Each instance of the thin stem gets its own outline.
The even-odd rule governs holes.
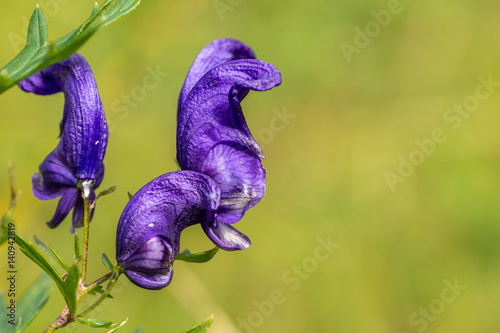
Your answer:
[[[86,198],[82,192],[82,196],[84,200],[84,232],[83,249],[82,268],[82,272],[81,279],[84,285],[85,284],[87,269],[88,250],[89,238],[89,232],[91,212],[92,207],[91,206],[91,199],[87,197]]]
[[[51,323],[51,324],[47,329],[43,331],[43,333],[47,333],[54,332],[54,331],[67,325],[71,321],[67,320],[69,319],[69,309],[70,308],[66,307],[63,311],[55,321]]]
[[[116,283],[122,271],[120,269],[119,271],[111,272],[103,276],[95,281],[78,293],[77,299],[79,300],[87,293],[92,290],[96,287],[109,279],[111,279],[102,295],[87,309],[78,315],[74,316],[70,316],[69,309],[67,305],[57,319],[55,320],[51,324],[43,333],[48,333],[53,332],[58,329],[66,326],[72,322],[78,317],[84,316],[90,312],[101,303],[109,294]]]
[[[88,308],[79,314],[74,317],[75,318],[82,317],[89,313],[102,303],[106,298],[109,294],[114,286],[118,280],[118,279],[121,274],[121,270],[117,272],[116,271],[112,273],[112,276],[105,290],[97,300]]]
[[[79,300],[86,294],[91,291],[98,286],[104,282],[110,279],[113,275],[113,273],[111,272],[107,274],[98,279],[87,286],[83,287],[80,293],[78,294],[77,299],[78,300]]]

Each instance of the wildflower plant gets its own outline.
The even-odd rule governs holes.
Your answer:
[[[256,59],[252,50],[240,41],[227,38],[216,40],[207,45],[193,62],[180,93],[177,114],[177,160],[182,170],[164,173],[143,186],[127,203],[117,224],[116,243],[116,266],[103,252],[102,261],[108,272],[93,282],[87,281],[87,265],[90,224],[98,199],[115,191],[116,185],[95,194],[105,176],[104,165],[109,133],[103,104],[90,66],[82,55],[75,52],[97,30],[129,12],[139,4],[139,0],[106,0],[101,7],[96,5],[89,19],[71,33],[51,43],[47,43],[47,27],[41,10],[37,7],[30,21],[26,48],[0,71],[0,93],[17,84],[24,92],[46,95],[62,92],[66,98],[60,123],[60,141],[41,163],[32,177],[32,192],[40,200],[59,199],[56,210],[47,224],[52,228],[59,226],[72,211],[70,232],[74,234],[74,261],[67,264],[52,246],[34,238],[36,245],[12,231],[14,209],[19,196],[14,185],[13,168],[11,168],[11,205],[1,221],[0,242],[13,246],[14,241],[22,252],[45,272],[26,292],[20,304],[35,304],[30,307],[24,307],[12,323],[0,323],[0,332],[22,332],[48,299],[53,280],[67,305],[44,332],[52,332],[75,322],[98,328],[106,328],[113,332],[125,324],[86,318],[88,314],[106,299],[122,274],[139,287],[150,290],[163,289],[172,282],[174,260],[200,263],[209,261],[220,249],[230,251],[247,249],[251,244],[250,239],[232,226],[264,197],[266,174],[261,162],[263,153],[251,134],[242,112],[241,102],[250,90],[265,91],[281,84],[281,75],[273,65]],[[179,242],[182,230],[198,224],[215,245],[213,249],[200,253],[180,252]],[[209,318],[186,332],[205,332],[213,321]],[[95,297],[92,305],[82,309],[80,301],[84,297]],[[53,266],[53,261],[62,267],[63,274]],[[77,234],[83,227],[83,243]]]

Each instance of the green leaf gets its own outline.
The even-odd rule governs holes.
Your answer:
[[[106,0],[101,6],[94,6],[91,16],[82,24],[71,32],[51,43],[47,43],[47,28],[44,16],[39,7],[36,8],[31,18],[28,29],[27,44],[23,50],[10,62],[0,70],[0,94],[19,82],[33,74],[46,68],[52,64],[60,61],[68,57],[79,49],[95,32],[135,9],[141,0]]]
[[[106,253],[102,253],[102,263],[109,269],[110,269],[111,272],[114,272],[114,267],[113,265],[105,254]]]
[[[132,199],[133,195],[130,191],[127,191],[128,196],[129,200]]]
[[[0,245],[6,242],[9,238],[9,231],[11,234],[12,239],[12,234],[14,233],[15,227],[13,216],[13,209],[9,209],[2,217],[0,221]]]
[[[106,332],[107,333],[112,333],[114,332],[125,325],[128,320],[128,317],[126,320],[122,322],[119,326],[115,327],[112,329]]]
[[[102,196],[108,195],[114,192],[117,186],[117,184],[114,185],[102,191],[97,195],[96,200],[100,198]]]
[[[96,2],[93,9],[92,14],[92,15],[96,13],[99,8],[99,4]]]
[[[64,286],[64,282],[59,274],[48,260],[30,243],[32,242],[28,242],[22,237],[16,233],[16,242],[23,253],[45,271],[52,279],[55,282],[64,298],[65,293]]]
[[[17,313],[19,320],[19,324],[15,332],[20,333],[29,325],[48,300],[50,295],[50,291],[53,283],[51,277],[44,273],[43,272],[38,279],[34,281],[24,293],[19,302],[17,309]]]
[[[191,254],[189,250],[186,249],[186,250],[179,254],[175,259],[180,260],[193,263],[204,263],[210,261],[215,255],[218,251],[219,249],[218,247],[214,247],[213,249],[207,251]]]
[[[77,234],[75,231],[74,246],[74,254],[75,252],[74,259],[75,261],[79,262],[82,260],[83,256],[82,257],[81,251],[79,239]]]
[[[47,244],[47,246],[40,241],[35,235],[34,239],[37,244],[45,251],[49,253],[58,263],[67,273],[69,269],[69,267],[63,260],[53,247],[49,244]]]
[[[213,315],[212,315],[206,319],[206,320],[192,328],[184,332],[185,333],[203,333],[208,331],[213,322]]]
[[[95,328],[111,328],[116,330],[117,329],[123,326],[128,320],[128,317],[124,322],[120,323],[114,323],[111,321],[105,321],[94,319],[89,319],[77,318],[77,320],[81,323],[89,326]],[[113,330],[112,331],[108,331],[108,332],[112,332]]]
[[[10,203],[7,211],[0,220],[0,245],[7,241],[9,238],[14,239],[15,233],[15,229],[14,220],[13,216],[15,208],[21,194],[21,191],[16,191],[15,186],[15,174],[13,165],[9,163],[9,177],[11,197],[10,198]]]
[[[45,18],[38,5],[34,11],[28,25],[27,44],[15,58],[0,70],[0,93],[17,83],[16,78],[22,76],[25,71],[33,71],[33,74],[37,66],[30,61],[40,49],[46,45],[47,41],[47,27]]]
[[[74,263],[69,269],[68,273],[64,281],[64,293],[65,291],[64,297],[68,306],[70,313],[70,315],[74,315],[76,313],[77,305],[77,292],[78,286],[80,279],[80,275],[77,263]]]
[[[102,286],[100,285],[97,286],[92,289],[93,290],[88,291],[88,294],[95,295],[96,293],[103,294],[104,292],[104,290]],[[113,299],[113,296],[110,294],[109,294],[105,297],[112,299]]]

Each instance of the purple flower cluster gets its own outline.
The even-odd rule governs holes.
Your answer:
[[[117,260],[122,264],[129,279],[138,286],[148,289],[159,289],[167,286],[171,281],[174,261],[179,252],[179,240],[182,229],[194,224],[200,224],[207,235],[217,246],[225,250],[241,250],[251,246],[250,240],[231,225],[242,219],[245,212],[261,200],[265,191],[265,173],[260,160],[264,155],[248,129],[240,104],[250,90],[265,91],[281,84],[281,75],[275,67],[263,61],[256,60],[253,52],[248,46],[234,39],[221,39],[212,42],[202,50],[190,68],[179,97],[177,117],[177,160],[182,170],[162,175],[144,186],[129,202],[122,214],[118,225],[117,240]]]
[[[179,252],[180,231],[189,226],[199,224],[215,245],[224,250],[243,250],[251,245],[250,240],[232,226],[244,216],[245,212],[257,204],[264,197],[266,173],[260,162],[264,155],[248,129],[240,103],[250,90],[265,91],[281,84],[281,75],[275,67],[256,58],[249,46],[233,39],[219,39],[206,46],[200,53],[190,68],[179,97],[177,116],[177,160],[182,170],[165,174],[149,182],[130,199],[119,220],[116,243],[116,258],[123,268],[126,276],[135,284],[146,289],[160,289],[166,287],[172,279],[173,263]],[[108,135],[106,121],[93,76],[84,58],[76,54],[66,60],[52,66],[20,83],[23,90],[43,95],[63,91],[66,99],[59,146],[40,164],[40,172],[33,176],[33,192],[39,199],[46,200],[61,197],[56,212],[49,225],[55,228],[73,208],[73,229],[82,225],[83,217],[83,197],[93,197],[95,188],[101,183],[104,170],[103,161]]]

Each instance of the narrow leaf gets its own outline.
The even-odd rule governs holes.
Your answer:
[[[175,258],[178,260],[180,260],[193,263],[204,263],[210,261],[215,255],[218,251],[219,249],[218,247],[214,247],[213,249],[207,251],[191,254],[188,249],[184,251]]]
[[[128,318],[120,324],[112,329],[106,332],[107,333],[112,333],[114,332],[125,325],[128,320]]]
[[[114,323],[111,321],[104,321],[95,319],[91,319],[77,318],[77,320],[81,323],[89,326],[95,328],[114,328],[116,329],[124,325],[128,320],[128,319],[121,323]]]
[[[204,333],[208,331],[213,322],[213,315],[212,315],[206,319],[206,320],[192,328],[184,332],[185,333]]]
[[[83,257],[81,253],[81,251],[79,239],[77,234],[75,231],[74,246],[74,253],[75,253],[74,257],[75,261],[79,262],[81,261]]]
[[[99,4],[96,2],[93,9],[92,14],[93,15],[97,12],[99,8]]]
[[[63,260],[53,247],[49,244],[47,244],[47,246],[40,241],[35,235],[34,239],[37,244],[45,251],[49,253],[58,263],[67,273],[69,269],[69,267]]]
[[[24,293],[19,302],[17,309],[17,313],[19,320],[19,324],[15,332],[20,333],[29,325],[46,303],[48,301],[53,283],[52,279],[46,273],[42,273],[37,280],[36,279]]]
[[[104,292],[104,290],[102,286],[101,285],[94,287],[92,290],[88,291],[88,294],[95,295],[96,293],[103,294]],[[105,297],[112,299],[113,299],[113,296],[110,294],[109,294]]]
[[[106,0],[102,6],[94,6],[90,17],[77,28],[64,36],[50,43],[47,43],[47,29],[45,19],[40,9],[36,8],[30,21],[28,31],[27,45],[15,58],[0,70],[0,94],[19,82],[33,74],[46,68],[52,64],[65,59],[78,50],[95,32],[125,15],[135,8],[140,2],[140,0]]]
[[[26,70],[34,70],[36,66],[30,63],[32,59],[40,48],[47,44],[47,27],[44,15],[38,5],[34,11],[28,25],[27,44],[15,58],[0,70],[0,94],[4,85],[7,88],[16,83],[15,78],[21,74]]]
[[[16,233],[16,242],[23,253],[34,262],[48,274],[57,285],[64,298],[65,293],[64,288],[64,282],[59,274],[48,260],[30,243],[32,242],[28,242],[22,237]]]
[[[127,191],[128,196],[129,200],[132,199],[133,195],[130,191]]]
[[[74,263],[69,269],[66,277],[64,281],[64,290],[65,294],[64,297],[68,306],[70,313],[70,315],[74,315],[76,313],[77,305],[77,292],[78,286],[80,279],[80,275],[77,263]]]
[[[111,272],[114,272],[114,267],[113,265],[105,254],[106,253],[102,253],[102,263],[109,269],[110,269]]]
[[[108,195],[114,192],[117,186],[117,184],[114,185],[102,191],[97,195],[96,200],[100,198],[102,196]]]

